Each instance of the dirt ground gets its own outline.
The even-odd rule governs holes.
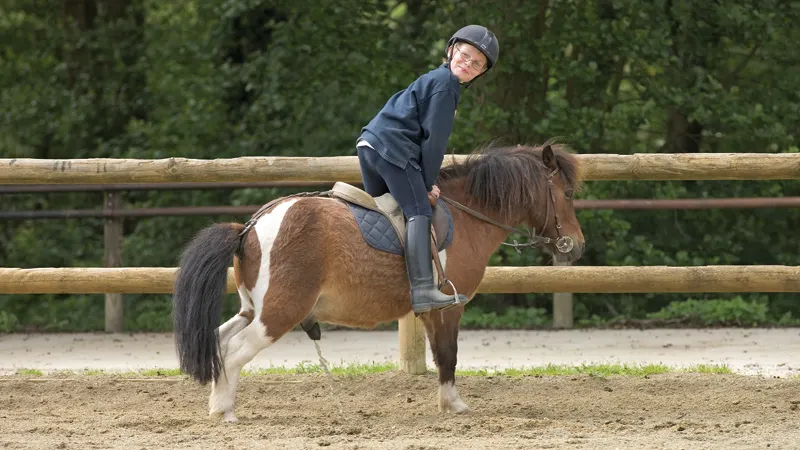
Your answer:
[[[617,448],[677,449],[682,448],[800,448],[800,378],[772,378],[736,375],[672,374],[643,377],[614,377],[566,376],[534,378],[460,377],[457,382],[462,397],[472,408],[472,412],[459,416],[439,414],[436,409],[436,375],[412,376],[397,371],[376,375],[328,378],[323,375],[308,375],[245,377],[240,385],[237,410],[241,422],[230,425],[208,418],[206,406],[209,388],[181,378],[126,378],[106,375],[69,378],[8,376],[0,378],[0,447],[15,449],[165,448],[408,449],[470,448],[491,449],[567,448],[572,449]]]

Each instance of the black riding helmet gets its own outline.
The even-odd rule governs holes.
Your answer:
[[[484,73],[496,65],[499,55],[499,43],[495,35],[485,27],[480,25],[468,25],[458,30],[448,41],[446,48],[450,48],[454,44],[459,41],[469,43],[483,53],[487,59],[487,69]]]

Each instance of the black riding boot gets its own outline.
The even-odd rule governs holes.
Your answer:
[[[415,313],[421,313],[436,309],[440,309],[454,306],[460,303],[467,303],[469,299],[460,293],[457,300],[453,295],[444,294],[436,288],[433,279],[433,270],[431,250],[430,219],[425,215],[410,217],[406,225],[406,240],[405,257],[411,289],[411,299],[412,307]]]

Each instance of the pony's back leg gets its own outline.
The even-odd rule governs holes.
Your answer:
[[[318,221],[303,219],[303,209],[289,209],[294,200],[279,205],[269,214],[263,217],[255,225],[257,240],[254,244],[261,256],[258,272],[252,290],[244,289],[252,303],[255,318],[239,332],[228,337],[227,345],[219,377],[213,381],[209,404],[210,415],[222,415],[225,421],[236,421],[235,408],[235,399],[239,376],[242,368],[262,350],[272,344],[298,324],[312,312],[322,289],[323,270],[320,266],[323,256],[322,240],[314,232]],[[230,321],[230,330],[235,330],[242,319],[235,318]]]
[[[235,399],[239,376],[244,366],[249,362],[262,350],[270,346],[304,319],[311,311],[316,301],[317,295],[308,295],[300,297],[278,293],[268,293],[264,300],[261,316],[245,326],[243,330],[229,337],[220,377],[212,383],[212,389],[209,401],[209,414],[213,416],[222,415],[224,420],[230,422],[236,422],[235,407]],[[230,321],[239,320],[236,317]]]
[[[219,327],[218,331],[220,348],[222,357],[225,357],[227,353],[227,347],[231,338],[240,332],[253,321],[254,314],[251,301],[247,293],[242,291],[240,287],[239,295],[242,302],[242,306],[239,312]],[[251,306],[248,308],[245,307],[245,299]]]
[[[222,357],[224,358],[227,353],[227,347],[231,338],[242,330],[254,320],[254,306],[250,294],[243,283],[240,264],[238,258],[234,258],[234,274],[236,282],[238,294],[240,299],[240,311],[218,328],[218,336]]]
[[[272,343],[264,338],[265,334],[258,329],[259,320],[254,322],[253,302],[250,294],[245,287],[239,284],[238,291],[241,303],[240,311],[234,316],[219,327],[218,331],[222,365],[222,369],[218,379],[212,382],[212,390],[209,399],[209,407],[210,415],[222,415],[224,420],[230,422],[237,422],[234,412],[236,390],[239,374],[243,366],[248,362],[262,349],[268,346]]]
[[[234,410],[237,385],[241,370],[258,352],[275,342],[266,335],[265,327],[257,320],[245,326],[243,330],[236,334],[229,337],[226,354],[223,360],[223,366],[219,378],[212,382],[211,394],[209,398],[209,415],[214,416],[221,415],[225,421],[236,423],[237,419]]]

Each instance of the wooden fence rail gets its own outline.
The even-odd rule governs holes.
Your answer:
[[[545,293],[562,292],[585,293],[644,293],[667,292],[675,293],[722,292],[800,292],[800,266],[760,265],[711,265],[707,266],[574,266],[488,267],[478,289],[478,293]],[[38,268],[32,269],[0,268],[0,294],[67,293],[171,293],[177,268]],[[230,294],[236,291],[231,269],[229,269],[227,290]]]
[[[0,184],[139,183],[184,182],[357,182],[361,180],[356,156],[334,157],[247,157],[207,160],[172,158],[153,160],[123,159],[81,159],[61,160],[39,159],[0,159]],[[698,153],[694,154],[635,154],[631,155],[601,154],[576,155],[584,162],[586,180],[739,180],[800,179],[800,153]],[[445,157],[445,165],[462,160],[464,154]]]

